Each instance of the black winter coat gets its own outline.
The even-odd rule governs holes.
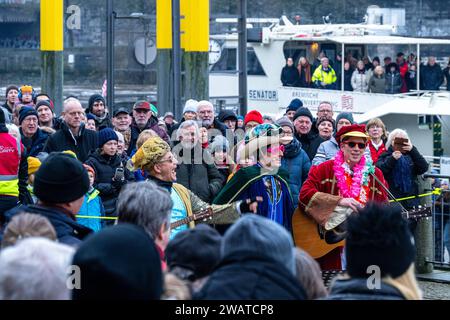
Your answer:
[[[67,125],[63,122],[61,125],[61,129],[49,137],[44,147],[43,151],[48,153],[69,150],[73,151],[77,156],[78,160],[82,162],[86,161],[91,151],[95,150],[98,146],[98,139],[97,132],[90,130],[85,129],[84,124],[81,125],[79,133],[77,137],[74,137],[72,133],[69,129]]]
[[[347,91],[353,91],[353,86],[352,88],[351,80],[353,73],[354,69],[350,68],[349,70],[344,70],[344,90]],[[340,88],[340,83],[339,86]]]
[[[398,289],[382,281],[380,283],[380,289],[369,289],[367,285],[367,279],[363,279],[353,278],[355,279],[336,280],[331,289],[330,295],[324,299],[329,300],[405,300],[405,298]]]
[[[22,128],[20,128],[21,139],[23,143],[27,150],[27,156],[30,156],[34,157],[43,150],[46,142],[50,134],[38,128],[36,133],[34,134],[32,138],[27,138],[23,135]]]
[[[311,130],[308,134],[299,136],[296,132],[295,136],[300,142],[303,149],[307,154],[311,162],[315,156],[317,152],[317,150],[321,143],[325,141],[324,139],[320,137],[318,133]]]
[[[300,78],[298,70],[295,66],[290,66],[290,67],[286,65],[282,70],[281,75],[281,81],[283,86],[288,86],[293,87],[298,86]]]
[[[97,149],[95,152],[91,153],[85,163],[91,166],[95,171],[95,176],[94,187],[98,190],[105,209],[105,214],[108,216],[117,216],[116,207],[117,198],[121,190],[122,186],[132,179],[132,175],[122,162],[120,156],[116,155],[112,157],[100,154],[100,149]],[[116,171],[116,169],[120,167],[124,168],[124,176],[125,180],[121,182],[119,181],[112,181]]]
[[[411,190],[407,192],[403,192],[395,186],[394,171],[397,160],[392,156],[393,150],[391,145],[388,150],[382,154],[380,156],[376,164],[377,167],[382,171],[386,181],[388,183],[390,192],[397,198],[401,198],[419,194],[417,176],[426,173],[429,167],[428,163],[414,145],[412,150],[402,155],[402,157],[409,157],[411,161],[410,173],[412,180]],[[410,208],[418,205],[419,204],[417,199],[413,199],[407,200],[401,202],[405,207]]]
[[[385,92],[389,94],[395,94],[400,93],[402,85],[402,80],[401,76],[399,72],[395,71],[396,72],[392,73],[389,72],[385,74]]]
[[[425,90],[439,90],[440,85],[441,85],[444,80],[444,76],[443,72],[441,68],[438,64],[436,64],[432,66],[428,65],[422,66],[420,72],[420,77],[421,85],[420,89]]]
[[[76,221],[68,216],[71,214],[63,212],[62,209],[54,207],[44,207],[40,205],[31,205],[29,206],[19,206],[5,213],[6,222],[8,223],[12,218],[16,214],[23,212],[39,214],[47,218],[55,229],[58,241],[71,246],[77,246],[90,234],[94,232],[89,228],[77,223]]]
[[[140,133],[146,129],[150,129],[154,131],[165,141],[169,143],[170,141],[169,137],[166,131],[160,127],[159,127],[157,118],[152,115],[146,125],[143,129],[139,129],[139,127],[135,124],[133,119],[133,123],[131,126],[131,136],[129,148],[128,147],[127,152],[130,154],[134,151],[136,147],[136,143]]]
[[[262,255],[257,255],[253,252],[241,251],[233,254],[229,256],[225,256],[199,292],[193,296],[194,300],[306,300],[306,295],[300,283],[286,267]]]
[[[206,203],[211,203],[214,198],[220,191],[225,182],[222,176],[216,167],[208,150],[203,149],[198,145],[190,150],[181,150],[177,153],[176,148],[180,148],[182,144],[178,144],[174,149],[175,154],[180,156],[178,158],[179,164],[176,171],[177,175],[177,182],[190,190]],[[202,162],[197,164],[196,165],[197,160]]]

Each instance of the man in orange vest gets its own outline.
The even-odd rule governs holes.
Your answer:
[[[0,219],[3,223],[3,213],[16,206],[19,202],[26,203],[28,202],[29,195],[27,190],[28,168],[26,157],[24,153],[24,147],[20,140],[9,134],[5,122],[5,117],[3,112],[0,112]]]

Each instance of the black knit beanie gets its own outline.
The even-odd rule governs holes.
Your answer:
[[[98,145],[100,149],[105,143],[106,143],[111,140],[113,140],[118,141],[118,137],[116,133],[113,129],[109,128],[104,128],[98,132]]]
[[[311,122],[313,122],[313,116],[309,109],[305,107],[300,107],[295,114],[293,120],[294,122],[298,117],[303,116],[305,116],[309,118],[310,118]]]
[[[89,189],[90,185],[89,178],[86,170],[83,166],[80,161],[76,159],[71,155],[59,152],[53,152],[44,161],[35,175],[34,188],[34,193],[38,199],[46,203],[68,203],[78,199],[85,195]]]
[[[125,223],[106,228],[86,239],[75,253],[72,264],[78,266],[81,272],[81,288],[72,290],[72,300],[159,300],[163,290],[163,279],[160,256],[151,237],[142,227]]]
[[[29,116],[36,116],[36,118],[38,118],[38,114],[36,110],[32,107],[28,106],[25,106],[21,108],[19,114],[19,124],[21,125],[24,119]]]
[[[413,237],[408,227],[407,222],[402,216],[401,209],[397,206],[390,206],[370,203],[356,215],[352,215],[347,221],[347,228],[348,234],[346,240],[346,246],[347,272],[351,277],[366,278],[373,274],[367,271],[369,266],[375,266],[379,268],[381,277],[388,276],[395,278],[405,273],[414,261],[416,251]]]
[[[106,108],[106,102],[103,96],[99,94],[94,94],[90,96],[88,103],[88,107],[87,111],[90,112],[92,112],[92,107],[94,103],[94,102],[98,101],[102,101]]]

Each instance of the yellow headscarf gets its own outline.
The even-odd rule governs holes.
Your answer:
[[[41,166],[41,162],[38,158],[29,156],[27,159],[28,165],[28,175],[34,174],[39,168]]]
[[[146,167],[152,167],[159,161],[164,157],[164,155],[170,152],[170,146],[163,140],[158,136],[156,137],[151,137],[140,147],[132,158],[132,161],[135,169],[143,169]]]

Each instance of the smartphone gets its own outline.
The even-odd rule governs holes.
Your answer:
[[[124,180],[124,169],[122,167],[118,167],[120,168],[117,168],[115,172],[114,179],[115,181],[119,181]]]
[[[403,138],[398,137],[394,139],[393,148],[394,151],[403,151],[403,147],[407,145],[409,139]]]

